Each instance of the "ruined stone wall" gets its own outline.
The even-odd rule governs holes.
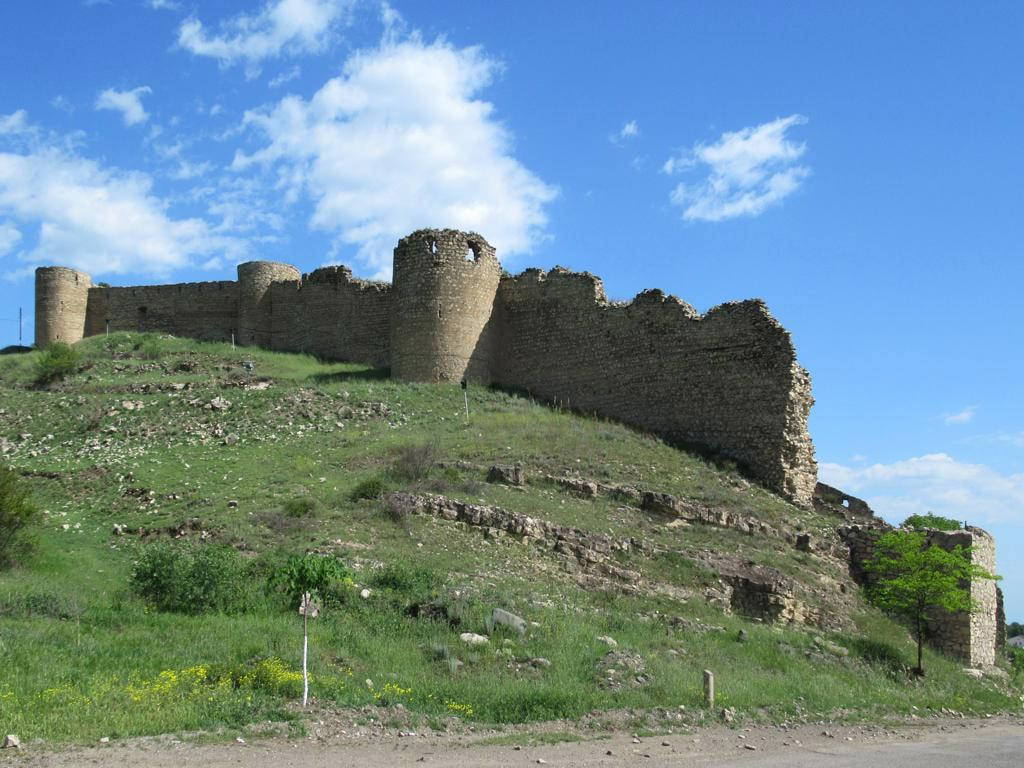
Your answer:
[[[85,334],[86,318],[91,280],[89,275],[80,271],[63,267],[40,267],[35,272],[35,344],[41,347],[55,341],[74,343],[82,339]]]
[[[972,581],[969,586],[974,608],[972,613],[952,613],[937,611],[929,617],[926,630],[927,639],[930,645],[972,666],[985,666],[994,664],[998,645],[1000,601],[996,584],[991,578]],[[878,576],[867,572],[863,566],[873,557],[878,537],[894,528],[880,521],[870,525],[854,525],[838,529],[839,534],[850,549],[850,574],[858,584],[869,586],[877,580]],[[995,574],[995,543],[990,534],[980,528],[970,527],[960,531],[946,531],[928,530],[927,537],[929,544],[948,550],[960,546],[971,548],[971,561],[989,573]]]
[[[325,267],[303,276],[302,281],[275,282],[269,287],[272,308],[271,345],[274,349],[305,352],[329,359],[363,362],[382,367],[390,366],[391,286],[387,283],[358,280],[347,267]]]
[[[238,283],[231,281],[204,282],[133,287],[95,287],[90,290],[86,335],[91,336],[105,333],[109,322],[109,331],[164,332],[179,336],[207,340],[229,341],[238,328]]]
[[[273,315],[272,296],[269,288],[275,282],[300,280],[300,273],[294,266],[277,262],[263,261],[253,261],[238,265],[238,343],[268,348],[272,347]]]
[[[423,381],[459,381],[465,377],[489,383],[492,377],[496,330],[492,315],[501,269],[494,250],[479,234],[445,230],[419,230],[400,240],[394,252],[394,281],[392,290],[391,355],[392,375],[399,379]]]
[[[952,613],[938,612],[930,618],[928,626],[930,639],[933,645],[973,666],[986,666],[995,664],[997,641],[997,595],[995,582],[989,578],[971,581],[970,588],[971,599],[975,609],[970,613]],[[995,574],[995,541],[984,529],[969,527],[962,531],[929,531],[929,543],[947,550],[960,546],[971,548],[971,561],[990,574]]]
[[[601,281],[596,276],[556,269],[549,273],[534,269],[501,281],[496,300],[501,352],[493,376],[502,385],[524,389],[538,398],[610,417],[662,435],[681,444],[703,448],[734,459],[766,485],[801,505],[810,506],[817,472],[806,421],[812,401],[809,374],[797,364],[791,338],[759,300],[722,304],[701,317],[692,307],[677,298],[651,290],[640,294],[629,304],[607,302]]]

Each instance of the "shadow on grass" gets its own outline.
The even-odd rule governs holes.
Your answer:
[[[359,370],[346,370],[313,374],[309,378],[318,383],[333,383],[351,381],[369,381],[384,380],[390,378],[390,368],[368,368]]]

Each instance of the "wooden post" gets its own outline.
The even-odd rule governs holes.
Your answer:
[[[708,709],[714,709],[715,692],[714,685],[714,675],[712,671],[708,670],[703,670],[703,680],[705,703]]]

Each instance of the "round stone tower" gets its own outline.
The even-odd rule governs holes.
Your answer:
[[[238,265],[237,269],[239,288],[238,311],[238,343],[269,348],[271,344],[272,326],[272,304],[270,290],[270,285],[275,282],[301,280],[301,275],[295,267],[287,264],[267,261],[253,261]]]
[[[35,345],[41,348],[54,341],[73,343],[81,340],[85,333],[86,316],[91,278],[86,273],[66,267],[39,267],[35,273]]]
[[[392,295],[391,350],[392,375],[398,379],[424,381],[458,381],[466,378],[487,382],[491,379],[493,328],[490,322],[501,271],[494,249],[478,234],[446,229],[421,229],[400,240],[395,250]]]

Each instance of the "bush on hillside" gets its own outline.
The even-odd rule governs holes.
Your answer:
[[[923,515],[916,514],[909,517],[904,521],[902,527],[918,531],[929,529],[945,531],[954,531],[962,529],[962,522],[944,517],[929,512]]]
[[[270,575],[269,586],[285,594],[289,606],[298,607],[303,594],[307,592],[317,596],[328,605],[343,605],[356,587],[349,568],[336,557],[307,553],[302,555],[291,555],[286,561],[275,568]]]
[[[399,447],[391,469],[391,474],[397,479],[408,482],[414,482],[424,479],[435,466],[439,459],[440,453],[439,447],[436,442],[426,442],[406,445]]]
[[[353,501],[368,500],[380,498],[384,493],[386,489],[386,483],[379,477],[373,476],[360,481],[350,492],[350,499]]]
[[[248,564],[239,552],[227,546],[210,544],[182,545],[164,541],[158,541],[142,547],[131,571],[130,584],[133,592],[158,610],[189,614],[211,613],[215,612],[232,613],[245,610],[250,597],[247,587],[250,581]]]
[[[293,518],[299,518],[306,517],[312,514],[316,506],[315,499],[308,497],[297,497],[287,500],[283,505],[283,511],[286,516]]]
[[[855,656],[873,666],[879,667],[893,678],[906,674],[909,670],[909,666],[900,650],[890,643],[865,637],[859,637],[851,639],[848,646]]]
[[[61,342],[52,342],[42,352],[35,364],[35,382],[38,387],[62,380],[76,371],[79,363],[79,353],[71,345]]]
[[[25,530],[38,516],[38,510],[32,502],[27,487],[14,471],[0,466],[0,568],[8,567],[13,563],[15,552],[19,544],[24,543],[22,538]]]

